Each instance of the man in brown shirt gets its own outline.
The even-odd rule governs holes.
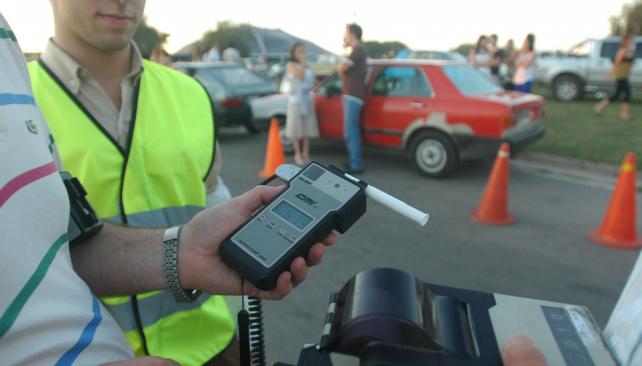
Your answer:
[[[344,137],[349,156],[349,162],[347,168],[348,172],[355,174],[363,173],[364,167],[361,155],[361,132],[360,127],[361,113],[364,103],[366,95],[365,84],[365,79],[367,71],[367,51],[361,42],[362,34],[362,28],[356,24],[349,24],[346,28],[344,39],[344,46],[350,49],[350,55],[340,63],[338,70],[342,80],[343,90],[344,126]]]

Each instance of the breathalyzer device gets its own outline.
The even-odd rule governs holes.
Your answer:
[[[312,245],[321,240],[334,230],[343,233],[365,213],[366,209],[365,185],[361,185],[342,176],[340,170],[313,162],[308,165],[288,181],[286,189],[271,202],[253,215],[254,216],[222,243],[220,250],[224,261],[233,267],[244,277],[260,289],[269,290],[275,287],[277,278],[282,272],[287,271],[293,259],[299,256],[305,256]]]
[[[293,259],[299,256],[305,257],[313,244],[320,241],[334,230],[344,234],[366,211],[366,197],[369,196],[398,211],[424,225],[428,220],[428,215],[421,212],[332,166],[327,167],[316,162],[311,162],[302,169],[291,165],[281,165],[276,174],[287,182],[287,188],[272,201],[257,212],[225,240],[220,247],[220,252],[224,261],[257,287],[263,290],[272,290],[276,285],[276,280],[281,273],[288,270]]]

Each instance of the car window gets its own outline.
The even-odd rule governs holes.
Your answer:
[[[571,56],[578,57],[585,57],[589,56],[592,52],[592,50],[594,42],[592,41],[586,41],[574,46],[573,46],[569,52],[570,57]]]
[[[209,93],[211,98],[215,100],[221,100],[225,99],[226,95],[225,90],[225,86],[216,78],[211,75],[208,71],[208,69],[204,69],[200,68],[196,73],[194,77],[200,81]]]
[[[615,56],[619,47],[619,42],[606,41],[602,43],[602,47],[600,53],[600,57],[604,58],[613,59]]]
[[[203,69],[204,73],[208,74],[227,85],[240,86],[262,84],[268,82],[268,80],[253,72],[242,67],[220,67],[216,68]]]
[[[339,75],[335,73],[327,78],[317,87],[316,92],[317,94],[330,95],[336,95],[341,94],[342,88],[342,84]]]
[[[379,69],[373,84],[371,94],[375,96],[408,97],[430,97],[432,93],[431,89],[422,71],[415,67],[395,67],[384,67]]]
[[[447,65],[443,67],[443,71],[461,94],[468,96],[482,95],[487,94],[501,92],[503,89],[494,83],[494,81],[480,71],[469,65]]]
[[[635,53],[634,51],[635,58],[642,58],[642,43],[637,43],[635,49]]]

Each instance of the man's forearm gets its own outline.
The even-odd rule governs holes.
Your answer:
[[[164,230],[160,229],[135,229],[109,224],[105,224],[101,231],[94,237],[71,248],[71,255],[74,268],[97,296],[126,295],[166,288],[162,267],[163,247],[162,237]]]

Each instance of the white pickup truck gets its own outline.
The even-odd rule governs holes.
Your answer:
[[[573,47],[569,52],[562,55],[538,56],[535,62],[535,82],[549,86],[555,98],[562,101],[582,100],[585,92],[611,92],[614,88],[614,81],[607,76],[613,65],[612,61],[619,46],[620,37],[609,37],[604,39],[589,39]],[[638,91],[642,91],[642,37],[635,37],[635,60],[630,79],[632,88]]]

